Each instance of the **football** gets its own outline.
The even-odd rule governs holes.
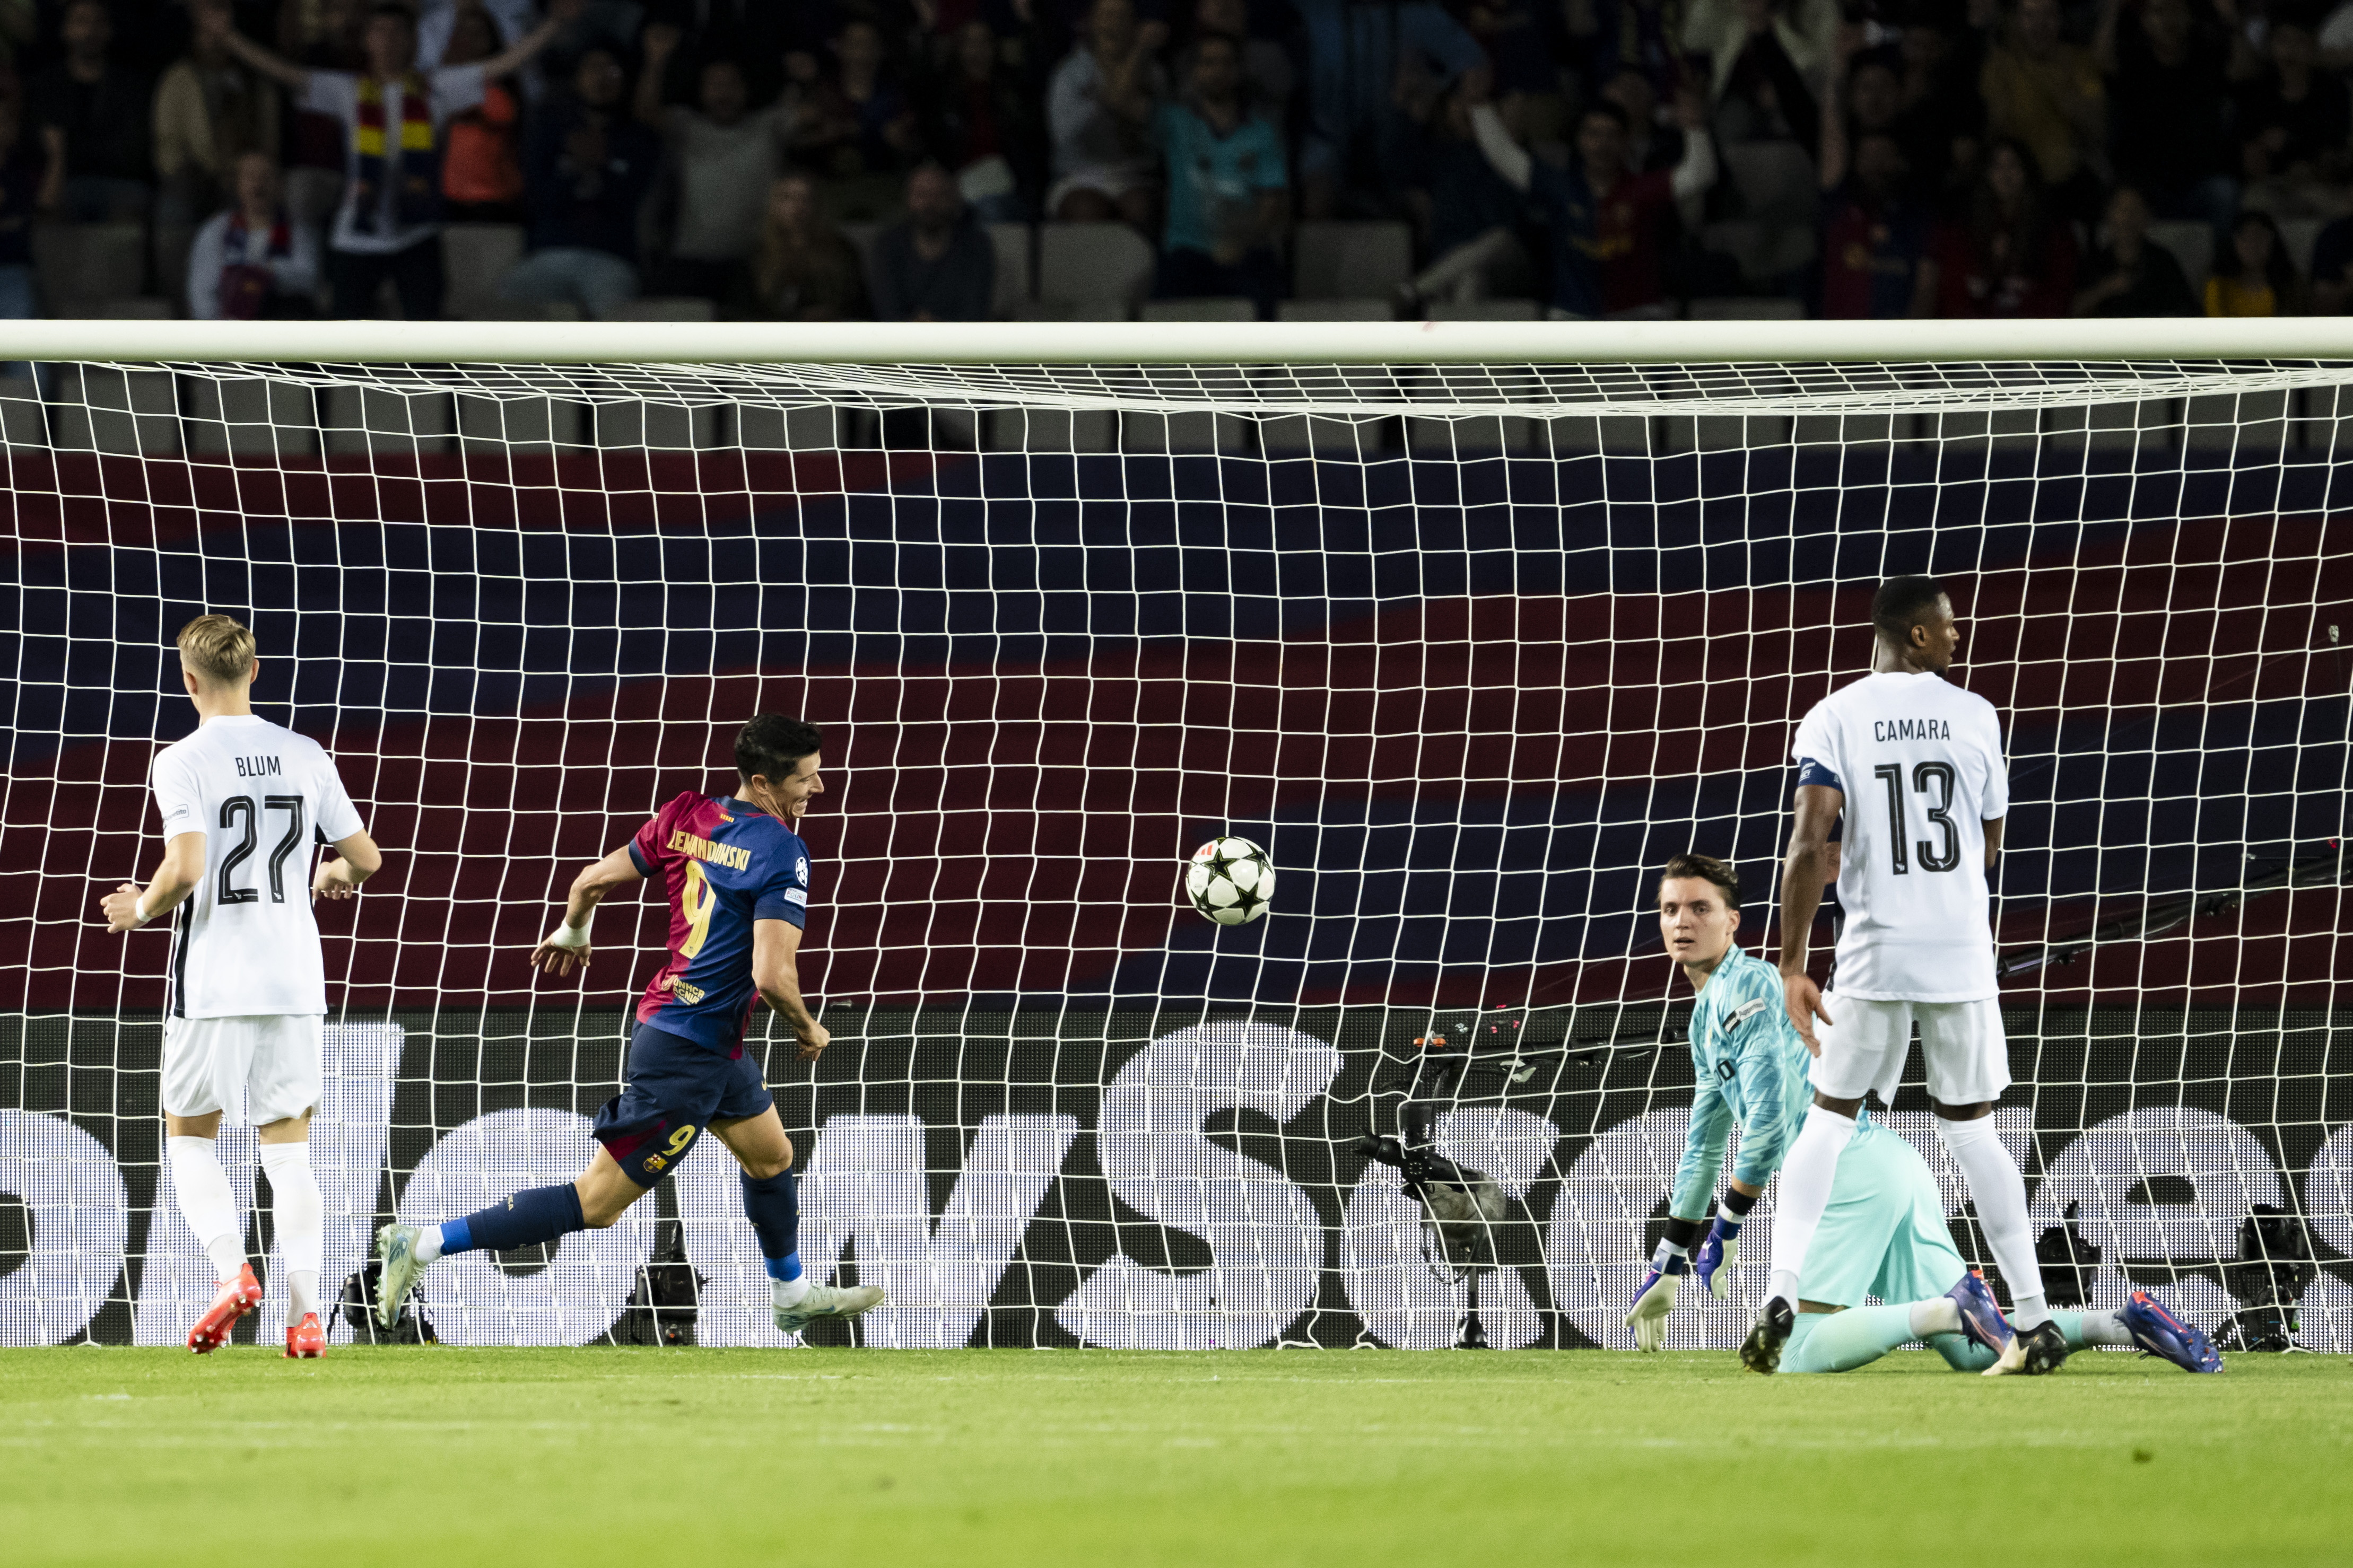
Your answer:
[[[1193,854],[1186,872],[1185,889],[1196,910],[1219,925],[1237,925],[1257,920],[1269,910],[1276,873],[1263,848],[1247,839],[1224,836],[1208,842]]]

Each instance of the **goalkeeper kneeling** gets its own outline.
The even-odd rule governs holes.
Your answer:
[[[1660,886],[1662,936],[1699,994],[1688,1030],[1697,1084],[1687,1142],[1671,1196],[1668,1229],[1624,1320],[1641,1351],[1659,1351],[1686,1268],[1719,1296],[1726,1294],[1742,1223],[1795,1135],[1808,1100],[1805,1048],[1780,1004],[1778,972],[1732,945],[1741,908],[1737,872],[1712,858],[1686,854],[1669,862]],[[1778,1366],[1781,1373],[1842,1372],[1864,1365],[1915,1340],[1926,1342],[1957,1369],[2000,1375],[2022,1369],[2023,1351],[1982,1278],[1968,1268],[1952,1244],[1936,1182],[1918,1152],[1863,1113],[1839,1159],[1829,1205],[1808,1252],[1799,1286],[1799,1308]],[[2090,1346],[2136,1346],[2192,1372],[2221,1372],[2222,1363],[2206,1336],[2137,1290],[2121,1311],[2052,1314],[2071,1351]],[[1739,1161],[1705,1243],[1692,1251],[1733,1122],[1743,1130]],[[1892,1305],[1862,1307],[1873,1295]]]
[[[1783,1373],[1844,1372],[1863,1366],[1914,1341],[1924,1342],[1957,1370],[1999,1375],[2015,1369],[2017,1339],[1981,1275],[1968,1268],[1951,1242],[1938,1187],[1921,1155],[1902,1136],[1871,1122],[1866,1114],[1839,1159],[1832,1194],[1800,1280],[1800,1306],[1778,1370]],[[2121,1310],[2052,1313],[2071,1352],[2094,1346],[2136,1347],[2195,1373],[2218,1373],[2223,1368],[2207,1336],[2137,1290]],[[1674,1276],[1664,1276],[1636,1301],[1628,1321],[1641,1341],[1646,1321],[1662,1326],[1674,1295]],[[1889,1305],[1861,1306],[1873,1295]]]

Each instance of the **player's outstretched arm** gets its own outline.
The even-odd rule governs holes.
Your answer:
[[[167,841],[164,857],[147,889],[142,890],[132,883],[124,883],[101,900],[100,910],[107,921],[110,934],[133,931],[175,908],[197,888],[204,876],[206,838],[205,833],[179,833]]]
[[[313,897],[341,900],[354,897],[361,884],[383,868],[382,853],[368,834],[362,830],[334,842],[336,857],[321,864],[313,879]]]
[[[1811,929],[1820,909],[1821,891],[1832,866],[1828,836],[1843,805],[1843,791],[1822,784],[1800,784],[1796,790],[1794,826],[1783,870],[1780,918],[1781,940],[1779,963],[1788,1014],[1810,1052],[1818,1057],[1821,1049],[1813,1031],[1814,1019],[1834,1022],[1822,1007],[1820,989],[1807,974]]]
[[[1667,1232],[1656,1249],[1648,1270],[1630,1302],[1622,1322],[1633,1334],[1638,1351],[1655,1352],[1663,1349],[1667,1319],[1677,1303],[1680,1278],[1689,1266],[1689,1254],[1706,1214],[1716,1172],[1721,1168],[1732,1118],[1714,1076],[1701,1066],[1685,1148],[1671,1190]]]
[[[595,910],[604,899],[618,888],[645,879],[627,844],[581,871],[569,889],[564,918],[558,927],[533,948],[528,962],[554,976],[568,975],[576,965],[585,969],[593,955],[588,929]]]
[[[802,1060],[816,1060],[829,1042],[829,1032],[818,1021],[802,996],[797,973],[797,953],[804,930],[784,920],[762,919],[754,923],[753,982],[762,998],[785,1017],[799,1043],[797,1054]]]

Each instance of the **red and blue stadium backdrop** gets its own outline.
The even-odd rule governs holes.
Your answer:
[[[1643,908],[1651,868],[1687,847],[1731,856],[1767,888],[1781,845],[1796,717],[1868,661],[1868,594],[1890,572],[1947,574],[1968,628],[1959,677],[2003,710],[2013,764],[1998,937],[2018,950],[2329,853],[2346,825],[2353,542],[2328,464],[2254,460],[2055,471],[2051,456],[1788,448],[1697,457],[1271,462],[1249,457],[718,453],[254,464],[17,455],[6,500],[8,776],[0,838],[1,1106],[71,1121],[122,1173],[123,1268],[75,1332],[132,1338],[155,1194],[153,1083],[164,939],[106,937],[94,901],[159,854],[144,773],[154,749],[190,729],[170,638],[205,609],[248,616],[261,640],[260,710],[328,742],[390,862],[359,903],[322,909],[338,1024],[394,1054],[361,1073],[388,1125],[347,1194],[353,1238],[486,1117],[545,1111],[550,1161],[571,1158],[565,1122],[611,1092],[620,1015],[659,938],[659,911],[608,906],[588,987],[534,980],[523,961],[570,877],[681,789],[726,787],[731,733],[754,710],[798,711],[827,728],[827,793],[806,828],[818,866],[806,979],[845,1040],[815,1073],[770,1058],[790,1123],[876,1192],[913,1169],[916,1220],[947,1226],[976,1161],[1047,1162],[1001,1264],[970,1316],[935,1317],[902,1342],[1122,1342],[1097,1323],[1114,1279],[1143,1343],[1416,1342],[1451,1336],[1393,1211],[1348,1143],[1395,1107],[1382,1074],[1435,1009],[1527,1005],[1528,1037],[1579,1050],[1457,1111],[1514,1202],[1497,1262],[1513,1344],[1605,1341],[1605,1308],[1657,1205],[1627,1151],[1673,1142],[1689,1070],[1672,1042],[1681,1000]],[[2226,1257],[2253,1205],[2300,1209],[2320,1241],[2315,1333],[2350,1346],[2353,1068],[2337,1018],[2348,913],[2333,877],[2020,974],[2004,990],[2021,1084],[2007,1110],[2042,1205],[2076,1190],[2105,1205],[2105,1280],[2160,1283],[2210,1321],[2227,1310]],[[1121,1076],[1181,1036],[1185,1061],[1249,1077],[1280,1054],[1313,1089],[1194,1095],[1182,1182],[1229,1161],[1241,1210],[1131,1190]],[[1179,862],[1217,832],[1266,843],[1282,878],[1271,918],[1221,931],[1182,907]],[[1249,1246],[1296,1231],[1305,1290],[1202,1308]],[[626,1296],[634,1244],[615,1243],[597,1291]],[[1282,1032],[1255,1045],[1183,1035],[1220,1022]],[[1251,1170],[1286,1184],[1254,1209]],[[851,1269],[884,1243],[841,1241]]]

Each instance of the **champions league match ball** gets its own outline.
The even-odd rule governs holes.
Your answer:
[[[1276,875],[1265,850],[1249,839],[1223,836],[1202,846],[1190,858],[1185,879],[1186,891],[1197,911],[1215,923],[1230,926],[1253,921],[1268,911]]]

